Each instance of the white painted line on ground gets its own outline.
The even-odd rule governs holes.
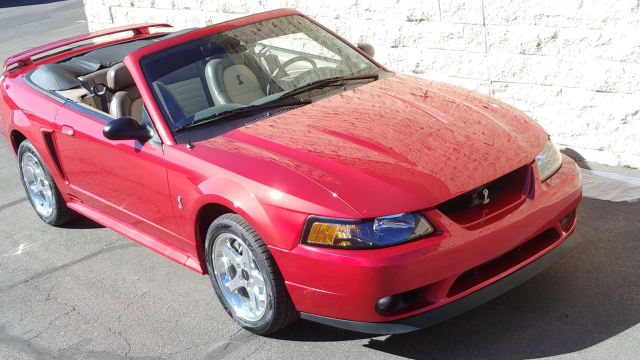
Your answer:
[[[614,173],[584,169],[581,169],[582,176],[583,192],[584,197],[617,202],[627,202],[638,201],[640,198],[640,178],[625,176]]]
[[[32,244],[26,243],[22,243],[17,249],[17,250],[11,253],[6,254],[3,256],[11,256],[20,255],[26,250],[40,243],[41,242],[37,242],[35,243],[30,243]]]

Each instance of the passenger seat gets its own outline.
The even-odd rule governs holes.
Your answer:
[[[142,123],[142,115],[143,101],[139,92],[129,71],[123,63],[119,63],[108,70],[106,79],[108,88],[115,92],[110,102],[109,111],[111,115],[117,118],[128,116],[135,118],[140,123]]]

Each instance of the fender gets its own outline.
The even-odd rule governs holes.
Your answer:
[[[201,209],[208,204],[217,204],[223,206],[240,215],[257,231],[267,245],[288,250],[297,245],[305,221],[309,214],[321,214],[325,216],[344,218],[351,218],[358,215],[349,206],[326,189],[292,169],[267,159],[258,159],[245,156],[240,153],[227,151],[222,147],[209,145],[204,141],[191,148],[180,145],[163,145],[170,193],[174,206],[174,211],[181,235],[185,241],[184,249],[202,259],[202,244],[200,232],[205,230],[197,222]],[[305,209],[303,213],[289,209]]]
[[[285,204],[294,201],[301,201],[286,194],[269,191],[266,187],[257,185],[255,190],[250,190],[235,180],[225,177],[208,179],[197,185],[192,204],[185,196],[184,209],[175,210],[178,215],[180,211],[188,211],[186,217],[178,216],[179,221],[183,222],[182,228],[186,230],[185,235],[187,251],[193,254],[198,254],[198,261],[204,264],[205,260],[203,251],[205,238],[200,234],[200,225],[197,221],[202,210],[207,205],[214,204],[223,206],[243,217],[256,231],[268,246],[284,249],[291,249],[297,242],[308,214],[285,210],[285,208],[272,204],[273,197]],[[220,190],[224,190],[224,197]],[[270,198],[265,200],[265,195]]]

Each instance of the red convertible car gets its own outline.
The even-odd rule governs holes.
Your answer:
[[[581,199],[581,179],[576,164],[557,150],[546,132],[526,115],[497,100],[445,84],[393,73],[374,61],[372,46],[354,46],[323,26],[293,10],[275,10],[203,28],[172,32],[150,32],[151,27],[169,27],[165,24],[146,24],[117,28],[61,40],[14,55],[5,60],[0,90],[0,132],[17,156],[22,181],[30,202],[43,222],[58,226],[81,214],[201,274],[208,274],[217,295],[229,315],[245,328],[260,335],[274,332],[301,318],[360,332],[386,334],[412,331],[445,320],[501,294],[547,268],[575,246],[576,209]],[[128,36],[96,43],[92,39],[118,33]]]

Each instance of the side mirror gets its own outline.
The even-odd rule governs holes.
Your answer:
[[[374,48],[371,44],[367,43],[359,43],[358,42],[357,47],[368,55],[373,58],[375,54],[375,52]]]
[[[103,134],[107,139],[114,140],[129,140],[133,139],[142,142],[151,139],[153,135],[151,130],[148,126],[139,124],[134,118],[127,116],[119,118],[110,121],[103,129]]]

